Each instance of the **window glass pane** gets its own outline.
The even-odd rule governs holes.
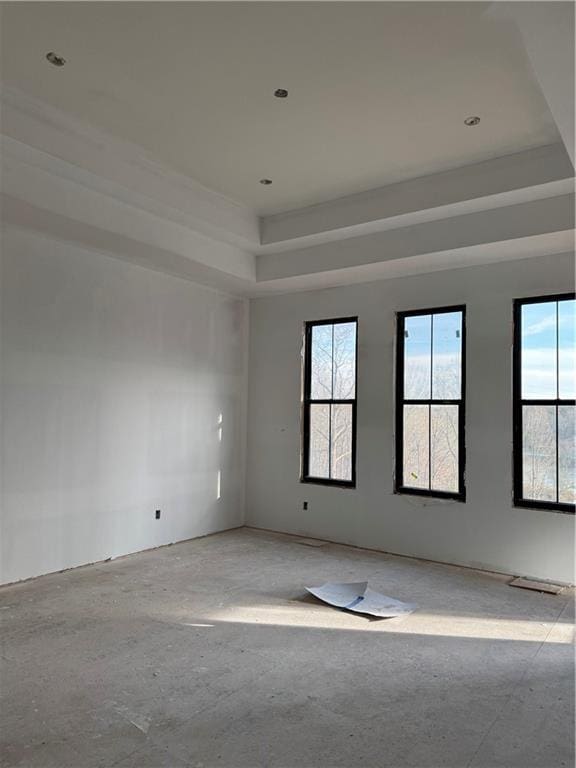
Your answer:
[[[330,406],[325,404],[317,405],[311,404],[310,409],[309,457],[309,463],[308,472],[309,476],[319,478],[329,478],[329,447],[330,425]]]
[[[558,301],[559,373],[559,397],[572,399],[576,398],[576,353],[575,336],[576,314],[575,310],[576,304],[575,300]]]
[[[429,405],[405,405],[403,416],[404,439],[403,452],[403,485],[407,487],[429,489]]]
[[[527,499],[556,502],[556,407],[552,405],[538,406],[529,406],[522,407],[523,419],[523,497]]]
[[[332,479],[352,481],[352,405],[335,404],[331,406],[332,423],[331,474]]]
[[[355,399],[355,376],[356,354],[356,323],[340,323],[334,325],[333,352],[334,364],[334,390],[333,399]]]
[[[557,302],[545,302],[522,305],[521,336],[521,367],[522,397],[526,399],[539,399],[556,398],[557,394],[556,360],[556,312]]]
[[[575,419],[575,406],[560,406],[558,412],[558,467],[559,501],[566,503],[576,503],[576,442]]]
[[[431,409],[431,490],[457,493],[459,488],[458,467],[458,413],[459,407],[455,405],[433,405]]]
[[[430,399],[431,373],[431,315],[405,316],[404,331],[404,399]]]
[[[330,323],[329,325],[318,325],[312,326],[311,374],[311,399],[332,399],[332,339],[333,327]]]
[[[432,322],[433,352],[433,374],[432,381],[433,391],[432,395],[433,399],[461,399],[461,362],[462,330],[462,311],[455,312],[434,314]]]

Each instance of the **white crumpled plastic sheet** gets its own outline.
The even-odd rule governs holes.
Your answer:
[[[360,582],[358,583],[327,583],[317,587],[305,587],[308,592],[324,602],[336,607],[363,614],[384,618],[390,618],[410,614],[418,607],[414,604],[406,603],[377,592],[368,587],[368,582]]]

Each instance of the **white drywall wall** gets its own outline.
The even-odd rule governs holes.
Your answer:
[[[512,446],[511,375],[512,299],[574,289],[574,258],[570,253],[289,295],[259,298],[251,302],[250,367],[246,520],[249,525],[310,536],[397,553],[570,582],[574,580],[574,516],[512,507]],[[467,503],[446,502],[393,493],[394,436],[393,432],[395,311],[466,303],[467,307],[467,356],[466,471]],[[302,324],[307,320],[354,315],[359,317],[357,488],[353,490],[299,483]],[[307,512],[302,509],[304,499],[310,503]]]
[[[93,252],[16,229],[5,230],[2,246],[1,392],[2,444],[1,582],[9,582],[233,527],[243,524],[247,302]],[[155,520],[155,509],[161,509],[161,520]]]

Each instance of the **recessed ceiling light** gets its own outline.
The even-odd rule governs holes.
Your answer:
[[[475,126],[479,124],[480,122],[480,117],[476,116],[469,116],[471,117],[467,117],[464,121],[465,126]]]
[[[279,88],[275,90],[274,95],[277,98],[287,98],[288,94],[288,90],[283,88]]]
[[[267,178],[264,178],[259,181],[260,184],[267,186],[272,184],[272,180]]]
[[[64,66],[66,64],[66,60],[62,57],[53,52],[46,53],[46,58],[49,62],[55,66],[60,67]]]

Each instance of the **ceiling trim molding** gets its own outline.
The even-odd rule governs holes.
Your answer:
[[[532,255],[543,255],[573,249],[574,223],[573,170],[562,145],[553,145],[399,184],[325,204],[273,217],[278,226],[293,228],[284,241],[260,246],[257,218],[249,210],[144,157],[138,148],[119,142],[39,102],[5,89],[0,91],[2,111],[2,189],[4,221],[11,227],[28,230],[235,294],[252,296],[265,292],[300,291],[459,267]],[[310,234],[297,236],[296,227],[307,227]]]
[[[484,244],[513,240],[561,231],[574,232],[574,194],[542,199],[504,207],[487,210],[358,237],[351,241],[340,241],[278,254],[256,255],[256,273],[258,282],[357,267],[369,264],[391,261],[440,252],[469,248]]]
[[[511,240],[480,244],[469,248],[460,248],[413,256],[405,258],[362,265],[306,275],[298,275],[258,282],[247,294],[250,298],[299,292],[323,290],[355,284],[422,275],[443,271],[549,256],[574,259],[574,234],[569,230]]]
[[[239,278],[176,253],[133,240],[44,210],[2,194],[0,196],[3,218],[2,234],[16,233],[19,238],[43,237],[66,246],[74,245],[84,251],[130,263],[139,267],[193,282],[204,287],[229,296],[247,296],[253,281]]]
[[[213,277],[218,276],[227,283],[244,287],[255,281],[255,258],[252,252],[227,242],[215,239],[158,211],[152,211],[108,193],[100,187],[99,179],[91,178],[88,185],[77,179],[66,162],[53,157],[47,158],[36,150],[31,151],[33,162],[28,162],[28,147],[11,139],[3,140],[2,169],[2,216],[5,223],[43,232],[64,240],[69,232],[69,239],[94,250],[103,250],[105,242],[112,255],[127,255],[133,262],[139,259],[148,266],[173,272],[175,267],[189,277],[194,273],[202,283],[207,276],[213,286]]]
[[[562,143],[556,143],[435,174],[413,179],[327,202],[261,218],[261,246],[258,253],[273,253],[391,229],[569,193],[574,190],[574,168]]]
[[[249,249],[259,244],[259,219],[251,210],[219,193],[205,187],[193,179],[170,168],[152,158],[139,146],[117,139],[82,121],[18,90],[2,85],[0,89],[1,131],[4,136],[15,140],[28,147],[27,161],[46,165],[49,157],[68,165],[59,165],[60,173],[137,206],[155,209],[164,217],[171,210],[171,216],[187,221],[187,225],[209,237]],[[45,154],[42,162],[38,153],[34,159],[34,151]]]

